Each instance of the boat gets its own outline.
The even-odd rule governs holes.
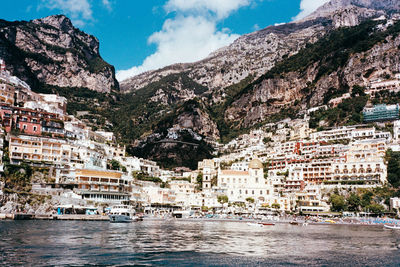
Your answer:
[[[295,221],[290,221],[289,224],[294,225],[299,225],[299,222]]]
[[[266,226],[274,226],[275,224],[275,223],[261,222],[262,223],[258,223],[263,225]]]
[[[248,226],[263,227],[263,224],[258,223],[254,223],[248,222],[247,223]]]
[[[192,213],[192,211],[190,210],[177,210],[179,211],[174,211],[172,214],[173,217],[177,218],[181,218],[188,219]]]
[[[129,222],[138,221],[138,217],[136,216],[135,215],[135,210],[126,205],[119,205],[111,208],[109,215],[110,222]]]
[[[389,229],[400,230],[400,225],[384,225],[384,227]]]

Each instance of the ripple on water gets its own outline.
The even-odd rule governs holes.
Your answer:
[[[330,225],[302,227],[280,224],[270,227],[252,227],[240,222],[187,222],[178,220],[169,222],[161,221],[147,221],[129,224],[111,224],[107,222],[70,222],[48,221],[24,221],[0,222],[0,264],[5,265],[15,264],[20,265],[80,265],[91,264],[114,265],[193,265],[199,266],[216,265],[273,265],[277,266],[294,265],[350,265],[354,266],[373,265],[400,266],[400,257],[397,256],[400,245],[400,233],[395,231],[387,231],[379,227],[341,226]]]

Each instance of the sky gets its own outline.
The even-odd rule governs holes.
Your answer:
[[[160,68],[171,64],[193,62],[204,58],[212,52],[231,43],[241,35],[253,32],[271,25],[290,22],[304,17],[311,13],[329,0],[11,0],[4,0],[0,12],[0,18],[8,21],[21,20],[31,20],[57,14],[64,14],[71,19],[75,27],[95,36],[99,39],[101,56],[109,63],[115,66],[118,80],[122,80],[147,71]]]

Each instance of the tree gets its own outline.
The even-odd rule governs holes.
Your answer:
[[[345,200],[345,198],[343,196],[335,194],[334,194],[330,196],[331,209],[332,211],[339,212],[345,210],[346,205]]]
[[[280,209],[280,204],[276,203],[274,203],[270,206],[273,208],[277,210]]]
[[[202,206],[201,209],[203,212],[206,212],[210,209],[206,206]]]
[[[200,172],[197,177],[196,179],[196,183],[197,183],[196,189],[200,191],[202,190],[203,177],[203,173],[201,172]]]
[[[122,164],[118,163],[120,162],[114,159],[112,159],[109,163],[109,168],[112,170],[118,170],[120,169],[120,165]]]
[[[272,143],[272,139],[269,137],[264,137],[263,139],[263,143],[266,144],[270,143],[271,141]]]
[[[254,203],[255,201],[253,198],[249,197],[245,199],[247,200],[246,201],[250,203]]]
[[[394,187],[399,187],[400,185],[400,153],[398,152],[394,152],[390,150],[388,150],[385,157],[388,163],[387,168],[388,178],[387,178],[389,183]]]
[[[366,207],[366,209],[370,212],[377,214],[381,214],[384,210],[384,207],[382,205],[374,203],[375,204],[371,204]]]
[[[352,90],[351,95],[352,97],[359,96],[365,96],[365,87],[360,86],[358,85],[354,85]]]
[[[371,204],[371,202],[373,194],[373,193],[369,191],[362,194],[361,201],[361,205],[362,207],[366,207]]]
[[[352,193],[347,200],[348,210],[351,211],[359,211],[359,208],[361,204],[361,200],[359,196],[356,194]]]
[[[220,195],[222,196],[218,196],[218,202],[222,204],[227,203],[228,203],[229,200],[227,196],[225,195]]]
[[[218,179],[216,175],[214,175],[211,179],[211,186],[217,186],[218,184]]]

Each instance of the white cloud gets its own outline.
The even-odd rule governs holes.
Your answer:
[[[105,8],[109,10],[110,12],[112,9],[112,2],[111,4],[110,0],[102,0],[102,2]]]
[[[235,11],[241,7],[246,6],[250,4],[251,0],[169,0],[165,6],[165,9],[169,12],[175,11],[180,12],[178,11],[185,12],[190,12],[198,14],[200,13],[204,15],[209,12],[213,13],[220,19],[227,17],[231,12]]]
[[[135,66],[127,70],[121,70],[117,72],[117,79],[120,81],[147,71],[164,67],[176,63],[184,63],[193,62],[204,58],[214,51],[233,42],[239,35],[233,34],[227,29],[217,29],[218,22],[227,17],[233,12],[237,10],[241,7],[249,5],[252,0],[169,0],[164,7],[167,13],[176,12],[175,17],[165,21],[161,30],[152,34],[148,40],[149,44],[155,44],[157,48],[156,52],[146,58],[140,66]]]
[[[40,8],[44,7],[52,10],[56,9],[60,10],[67,15],[70,16],[75,25],[79,26],[83,26],[88,22],[93,20],[92,9],[91,5],[88,0],[42,0],[41,5],[38,7]]]
[[[295,17],[294,16],[293,20],[297,20],[302,19],[309,15],[319,8],[321,6],[330,1],[331,0],[301,0],[300,7],[301,12]]]

